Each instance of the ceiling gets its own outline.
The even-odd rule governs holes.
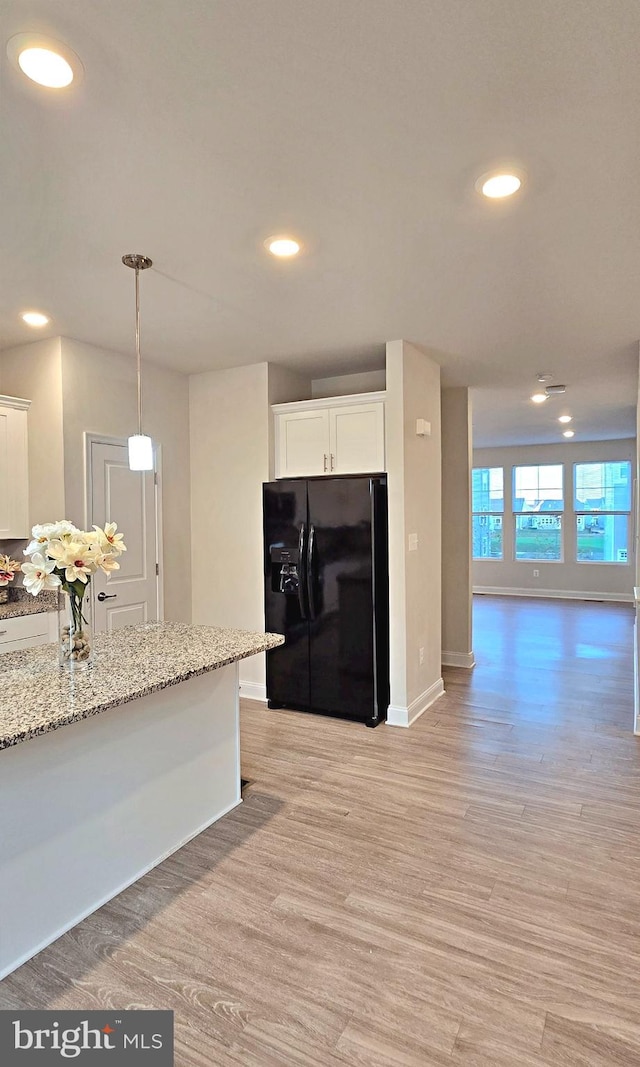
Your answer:
[[[17,317],[30,306],[52,315],[49,331],[128,353],[133,349],[133,278],[119,261],[125,251],[151,255],[155,268],[141,277],[143,356],[187,372],[271,360],[318,377],[382,367],[385,340],[404,337],[436,351],[446,383],[475,386],[476,430],[482,445],[558,439],[548,403],[536,409],[527,400],[540,370],[566,383],[577,439],[634,436],[640,320],[640,63],[640,4],[635,0],[401,0],[114,0],[101,4],[76,0],[2,0],[4,37],[30,29],[48,33],[72,46],[86,66],[82,83],[59,94],[37,88],[9,65],[2,41],[0,77],[1,229],[0,348],[40,338]],[[477,176],[506,160],[525,168],[526,187],[510,201],[488,202],[473,190]],[[266,236],[291,231],[304,240],[304,254],[295,261],[275,262],[262,247]]]

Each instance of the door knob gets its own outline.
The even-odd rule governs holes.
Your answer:
[[[117,594],[105,594],[104,592],[100,592],[97,596],[98,601],[102,602],[108,599],[117,598]]]

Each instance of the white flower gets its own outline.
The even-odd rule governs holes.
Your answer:
[[[52,573],[56,563],[44,559],[41,553],[36,552],[33,556],[31,562],[22,564],[23,582],[24,586],[35,598],[41,591],[56,589],[61,583],[59,577]]]
[[[96,560],[97,565],[102,571],[108,575],[113,571],[120,569],[120,565],[114,557],[109,555],[101,554]]]
[[[59,520],[58,522],[35,525],[32,529],[32,540],[24,551],[24,556],[30,556],[35,552],[39,552],[47,554],[47,546],[50,541],[54,539],[62,539],[67,541],[71,539],[73,535],[79,533],[74,524],[67,520]]]
[[[78,538],[72,541],[52,540],[48,546],[48,554],[54,562],[58,569],[65,571],[65,582],[70,584],[78,580],[86,584],[89,579],[96,571],[101,554],[98,547],[95,543],[88,543]],[[82,536],[80,530],[76,532]]]
[[[103,530],[99,526],[93,525],[94,531],[103,553],[106,555],[113,555],[117,556],[126,551],[126,547],[123,541],[123,533],[117,533],[117,523],[106,523]]]
[[[61,520],[52,524],[47,524],[49,539],[61,539],[70,540],[73,535],[81,532],[74,524],[67,520]]]

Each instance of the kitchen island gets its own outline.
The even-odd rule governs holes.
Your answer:
[[[143,875],[241,802],[237,661],[283,643],[282,636],[229,629],[162,623],[130,627],[95,637],[95,664],[87,672],[69,673],[58,668],[56,645],[5,654],[0,658],[0,979]]]

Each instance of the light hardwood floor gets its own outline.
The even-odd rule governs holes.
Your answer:
[[[477,597],[474,671],[446,670],[446,694],[408,731],[266,710],[248,702],[243,710],[243,773],[250,781],[243,805],[0,984],[0,1007],[164,1007],[176,1012],[176,1064],[181,1067],[241,1064],[245,1067],[327,1067],[333,1065],[508,1067],[632,1067],[640,1062],[640,741],[632,736],[632,610],[625,605]]]

